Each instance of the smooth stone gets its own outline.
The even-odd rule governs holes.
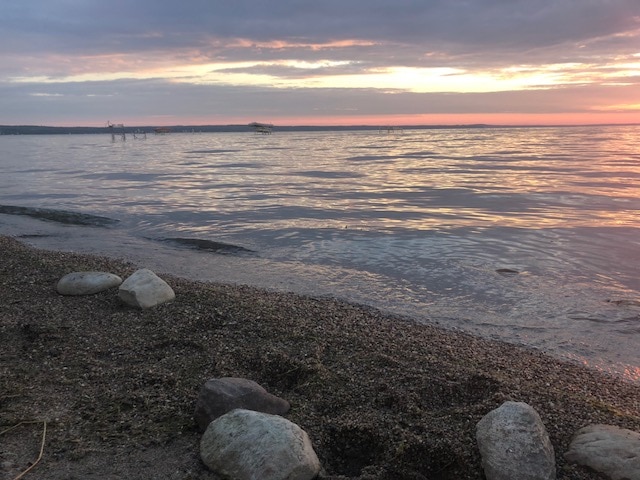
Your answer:
[[[505,402],[498,408],[491,411],[480,420],[476,427],[476,437],[481,456],[486,480],[552,480],[556,478],[555,459],[554,451],[545,427],[536,411],[526,403],[520,402]]]
[[[297,425],[282,417],[249,410],[237,409],[212,421],[201,438],[200,449],[201,459],[210,469],[223,478],[231,480],[311,480],[320,473],[320,463],[306,432]]]
[[[172,288],[168,284],[149,269],[139,269],[126,279],[119,287],[119,298],[128,305],[139,308],[146,309],[175,299],[175,294]]]
[[[200,390],[196,404],[194,416],[196,422],[201,431],[204,431],[213,420],[235,409],[243,409],[278,415],[285,415],[290,409],[289,402],[268,392],[260,384],[248,379],[229,377],[214,378],[207,381]]]
[[[56,287],[59,294],[66,295],[87,295],[94,294],[112,288],[119,286],[122,282],[122,278],[112,273],[95,271],[84,271],[82,272],[73,272],[66,275],[59,280]]]
[[[570,445],[569,449],[565,454],[565,459],[570,462],[588,467],[607,476],[613,480],[640,480],[640,433],[610,425],[595,424],[585,427],[577,431]]]

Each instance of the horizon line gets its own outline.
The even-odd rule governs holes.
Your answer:
[[[375,124],[366,123],[340,124],[325,125],[321,124],[269,124],[276,128],[322,128],[326,129],[337,128],[349,128],[353,127],[362,128],[452,128],[477,127],[511,128],[540,127],[576,127],[599,126],[633,126],[640,125],[640,122],[607,122],[560,124],[550,123],[538,123],[534,124],[518,123],[507,124],[495,123],[479,123],[461,123],[457,124],[439,123]],[[178,127],[182,128],[209,127],[250,127],[254,122],[248,123],[230,123],[224,124],[220,123],[204,124],[139,124],[123,125],[124,128],[156,127]],[[42,124],[0,124],[0,128],[39,128],[62,129],[78,129],[82,128],[101,129],[109,126],[85,125],[67,125],[63,126]]]

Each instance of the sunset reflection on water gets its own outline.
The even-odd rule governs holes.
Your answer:
[[[368,131],[285,132],[275,129],[273,135],[259,137],[250,133],[152,135],[145,141],[110,142],[107,136],[45,136],[2,138],[3,150],[0,204],[56,208],[102,215],[120,220],[116,229],[94,233],[85,229],[75,237],[67,230],[53,234],[42,224],[30,232],[52,245],[59,236],[62,248],[101,248],[104,254],[121,255],[122,235],[129,249],[138,242],[152,241],[144,250],[162,259],[162,265],[194,278],[266,285],[287,285],[300,292],[330,294],[476,334],[527,345],[640,382],[640,352],[637,347],[640,307],[632,302],[640,297],[640,126],[609,127],[477,128],[411,130],[390,134]],[[243,246],[258,253],[252,258],[232,259],[184,250],[164,252],[161,239],[174,237],[205,239]],[[502,268],[518,273],[508,276],[499,274]],[[222,261],[232,265],[218,274]],[[110,235],[119,240],[109,245]]]

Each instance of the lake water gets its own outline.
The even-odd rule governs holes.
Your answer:
[[[479,335],[529,346],[640,382],[640,126],[594,127],[434,129],[386,133],[370,131],[275,132],[267,137],[249,132],[151,135],[144,139],[112,140],[110,135],[0,136],[0,206],[0,233],[19,236],[36,247],[102,254],[126,259],[153,269],[195,279],[247,284],[320,296],[330,295]],[[105,226],[67,224],[14,213],[34,213],[31,209],[53,209],[108,217],[119,222]],[[206,240],[197,248],[167,239]],[[219,243],[250,249],[238,252]]]

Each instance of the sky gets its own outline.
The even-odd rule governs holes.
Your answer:
[[[24,0],[3,2],[0,18],[0,125],[101,126],[109,121],[129,125],[196,125],[243,124],[255,121],[285,125],[549,124],[640,123],[640,0],[114,0]]]

